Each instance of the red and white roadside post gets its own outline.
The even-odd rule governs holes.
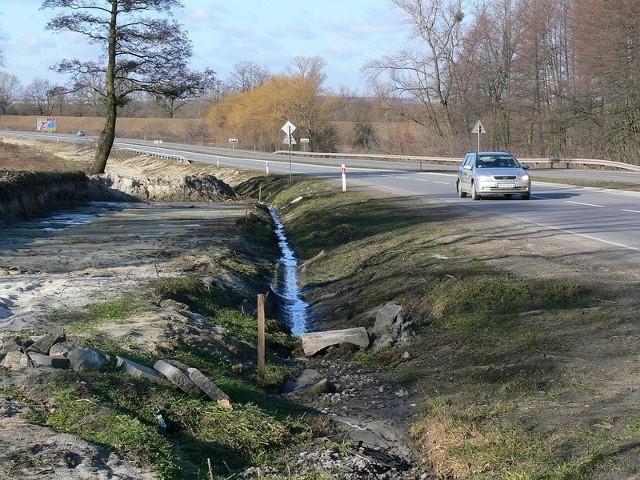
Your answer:
[[[267,161],[265,161],[265,164],[266,174],[269,175],[269,162]]]
[[[341,167],[342,185],[342,191],[345,192],[346,192],[346,169],[345,164],[342,164]]]

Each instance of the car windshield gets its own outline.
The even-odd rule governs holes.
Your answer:
[[[513,156],[507,155],[479,155],[476,160],[476,168],[516,168],[520,166],[517,161]]]

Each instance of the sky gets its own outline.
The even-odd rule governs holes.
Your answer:
[[[400,12],[390,0],[299,0],[295,2],[280,0],[183,0],[184,8],[174,11],[174,17],[184,28],[193,43],[192,70],[210,68],[216,72],[218,80],[226,81],[234,66],[242,61],[250,61],[268,69],[273,74],[282,73],[293,64],[294,58],[319,56],[325,59],[326,87],[338,92],[343,86],[354,92],[366,94],[366,86],[360,68],[367,62],[401,50],[410,32]],[[44,29],[46,24],[60,9],[40,9],[42,2],[38,0],[0,0],[0,42],[5,58],[5,67],[0,70],[16,75],[24,87],[37,78],[44,78],[55,84],[64,82],[49,67],[64,58],[95,59],[99,52],[82,37],[68,32],[53,32]]]

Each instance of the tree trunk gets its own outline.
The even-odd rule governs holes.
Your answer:
[[[116,112],[115,104],[113,107],[109,106],[105,125],[99,137],[98,144],[93,163],[89,173],[93,175],[104,173],[106,168],[107,161],[111,151],[115,138]]]
[[[89,172],[91,174],[100,174],[105,172],[107,161],[111,151],[115,137],[115,130],[117,114],[118,98],[116,94],[115,74],[116,70],[117,30],[117,10],[118,2],[113,1],[109,29],[107,60],[106,85],[107,110],[106,115],[105,125],[100,135],[96,152],[93,164]]]

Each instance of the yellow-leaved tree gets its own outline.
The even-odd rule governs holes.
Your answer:
[[[229,138],[237,138],[241,147],[269,151],[282,149],[285,135],[281,128],[288,120],[296,126],[294,136],[299,147],[300,138],[309,138],[309,150],[331,152],[336,150],[337,139],[335,129],[330,123],[329,104],[326,98],[322,95],[318,82],[303,76],[293,76],[285,75],[272,77],[263,84],[249,91],[228,96],[211,108],[208,117],[210,123],[222,128]]]

